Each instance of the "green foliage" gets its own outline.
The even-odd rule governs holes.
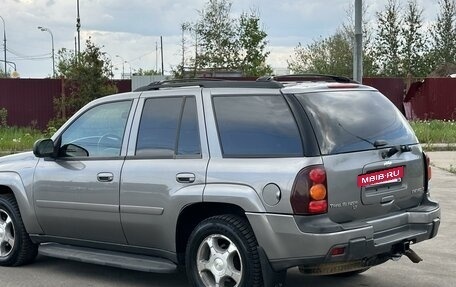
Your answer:
[[[442,64],[451,63],[456,63],[456,0],[439,0],[440,11],[437,17],[437,20],[430,30],[432,40],[432,46],[429,58],[430,65],[434,68]]]
[[[272,68],[266,64],[266,59],[271,52],[265,50],[268,42],[266,41],[267,33],[260,29],[260,18],[254,13],[249,14],[243,13],[239,19],[240,23],[239,31],[240,31],[239,39],[242,57],[241,68],[244,75],[249,76],[262,76],[272,74]]]
[[[1,108],[0,111],[0,127],[6,127],[8,126],[7,121],[8,113],[7,109],[3,108]]]
[[[55,102],[58,118],[64,120],[87,103],[97,98],[116,93],[117,89],[110,79],[111,75],[111,64],[109,60],[101,50],[89,38],[86,42],[86,46],[85,50],[76,56],[70,51],[64,48],[58,52],[58,60],[57,69],[59,77],[64,79],[66,93],[65,97],[56,98]]]
[[[416,135],[421,143],[456,143],[456,122],[451,120],[450,121],[442,120],[444,121],[438,120],[424,121],[421,120],[417,121],[411,121],[410,123]]]
[[[400,15],[400,7],[397,0],[388,0],[384,11],[377,13],[377,21],[378,31],[374,43],[374,54],[378,65],[380,69],[379,71],[381,75],[388,76],[401,76],[400,65],[401,60],[400,57],[400,52],[402,45],[401,32],[401,28],[403,21]]]
[[[141,76],[146,76],[161,75],[161,72],[157,71],[150,69],[152,70],[144,70],[141,68],[140,67],[138,71],[134,73],[134,75]]]
[[[362,1],[362,13],[363,17],[362,28],[363,56],[363,74],[365,77],[374,76],[378,75],[378,67],[375,62],[374,50],[372,46],[373,32],[374,30],[369,20],[369,5],[366,1]],[[354,47],[355,31],[354,6],[354,2],[351,2],[347,10],[347,17],[346,21],[342,25],[342,30],[345,35],[346,39],[349,43],[351,48],[350,49],[351,53],[353,53]],[[353,58],[349,59],[352,63]]]
[[[353,73],[353,55],[355,31],[353,13],[354,15],[354,7],[352,4],[347,11],[347,19],[340,29],[334,34],[325,38],[320,38],[305,46],[300,43],[294,50],[294,53],[288,61],[288,68],[295,73],[316,73],[340,75],[348,77],[352,77]],[[369,23],[366,17],[363,20],[363,72],[364,76],[373,76],[377,74],[378,67],[376,66],[374,61],[375,57],[372,53],[371,42],[372,34]],[[367,5],[363,1],[363,15],[367,15]]]
[[[288,67],[295,73],[316,73],[331,74],[349,77],[352,77],[352,61],[353,57],[352,52],[352,47],[348,38],[343,32],[339,31],[334,35],[326,38],[317,40],[304,47],[300,42],[294,51],[294,55],[288,62]]]
[[[232,3],[227,0],[209,0],[206,4],[205,8],[199,12],[201,18],[195,23],[194,28],[198,37],[198,57],[196,64],[199,69],[206,68],[221,68],[229,70],[236,69],[239,61],[239,47],[236,36],[236,27],[230,15]]]
[[[30,128],[6,127],[0,127],[0,152],[5,153],[11,153],[29,150],[31,150],[34,142],[38,139],[46,137],[46,135],[42,133],[38,130]]]
[[[422,33],[423,19],[422,20],[423,9],[418,7],[416,0],[409,0],[407,4],[407,9],[404,18],[404,24],[401,30],[402,36],[404,40],[400,50],[401,58],[401,72],[402,76],[425,77],[430,71],[429,67],[426,62],[426,59],[424,55],[427,49],[424,33]]]
[[[194,23],[185,23],[181,24],[182,36],[182,63],[172,69],[174,77],[179,78],[192,74],[196,76],[199,71],[208,70],[241,71],[244,76],[260,76],[271,73],[273,69],[265,63],[269,54],[266,50],[267,43],[266,39],[267,35],[260,27],[260,19],[258,15],[254,13],[243,13],[238,19],[231,16],[232,1],[228,0],[209,0],[205,5],[204,9],[199,12],[199,19]],[[194,47],[195,54],[187,58],[188,49],[187,45],[189,41],[187,37],[190,37]]]

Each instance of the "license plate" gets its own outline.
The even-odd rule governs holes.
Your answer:
[[[401,182],[404,175],[404,166],[399,166],[401,167],[396,167],[388,169],[370,173],[359,175],[357,181],[358,187],[370,186],[384,184],[397,182]]]

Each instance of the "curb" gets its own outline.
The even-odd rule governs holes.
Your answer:
[[[456,143],[422,143],[421,145],[424,150],[429,151],[456,151]]]

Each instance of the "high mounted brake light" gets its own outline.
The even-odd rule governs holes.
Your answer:
[[[326,213],[328,208],[326,174],[324,167],[321,165],[315,165],[317,166],[312,166],[302,169],[298,174],[295,180],[290,200],[293,210],[295,214],[309,215]]]
[[[348,83],[332,83],[327,85],[328,88],[340,89],[347,88],[358,88],[359,86],[358,84]]]

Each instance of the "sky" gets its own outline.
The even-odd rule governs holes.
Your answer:
[[[141,68],[147,70],[161,67],[160,57],[155,48],[160,45],[160,36],[163,36],[164,68],[166,74],[179,63],[181,34],[180,25],[184,22],[195,22],[198,18],[198,13],[204,6],[207,0],[80,0],[81,36],[81,51],[88,36],[111,58],[114,69],[115,78],[121,78],[122,68],[126,73],[133,72]],[[53,33],[55,52],[62,48],[74,50],[75,45],[77,0],[0,0],[0,16],[4,18],[7,43],[7,61],[15,62],[20,78],[42,78],[52,76],[52,45],[50,33],[38,30],[38,26],[47,28]],[[274,69],[281,70],[287,67],[287,62],[298,43],[307,44],[316,39],[332,35],[347,19],[347,12],[355,0],[232,0],[232,15],[237,16],[243,12],[253,10],[259,13],[263,29],[267,34],[269,56],[267,61]],[[438,0],[418,0],[418,4],[425,10],[423,16],[427,26],[435,20],[438,10]],[[376,11],[381,11],[387,0],[363,0],[370,6],[366,18],[373,21]],[[2,22],[0,18],[0,40],[3,44]],[[0,59],[3,60],[3,45],[0,45]],[[403,6],[407,0],[398,0]]]

